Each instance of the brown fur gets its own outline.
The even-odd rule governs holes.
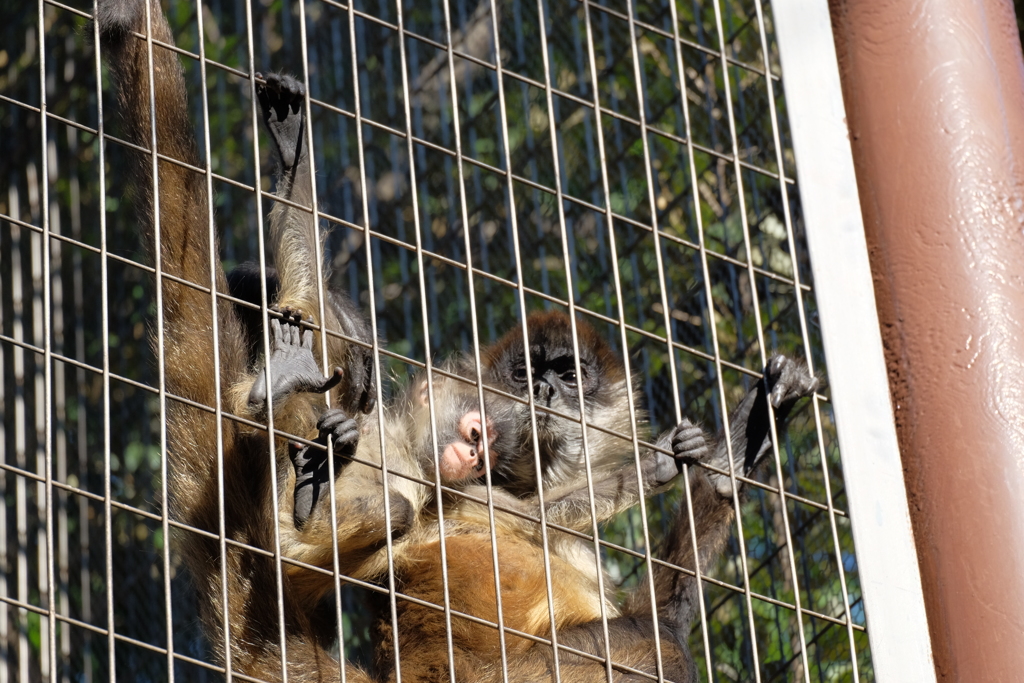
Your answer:
[[[601,595],[592,543],[552,529],[549,533],[551,594],[559,643],[601,657],[612,656],[614,680],[641,680],[627,668],[658,674],[655,627],[647,584],[632,592],[621,604]],[[640,454],[640,483],[636,477],[631,442],[593,429],[588,431],[593,485],[593,502],[585,482],[579,442],[568,436],[581,426],[548,414],[538,418],[538,442],[546,491],[545,510],[549,521],[585,533],[667,482],[664,454],[645,449]],[[542,539],[538,525],[501,509],[538,515],[532,445],[523,442],[520,452],[499,452],[498,466],[520,478],[501,482],[510,490],[524,490],[525,480],[531,493],[517,498],[501,488],[492,488],[504,626],[543,638],[551,635]],[[497,621],[490,523],[486,508],[467,499],[446,500],[444,534],[447,553],[448,595],[452,609],[491,622]],[[706,571],[722,548],[733,518],[732,480],[694,466],[688,481],[694,512],[694,529],[685,514],[678,514],[660,555],[666,561],[693,571],[699,569],[694,554],[695,537],[701,571]],[[696,584],[691,575],[657,564],[653,570],[662,672],[669,680],[690,681],[698,677],[686,643],[696,606]],[[627,433],[632,429],[626,407],[628,378],[620,361],[588,325],[577,324],[580,373],[591,374],[582,384],[587,423]],[[397,601],[402,672],[429,672],[425,680],[445,679],[449,669],[444,614],[410,601]],[[437,528],[427,523],[402,541],[396,551],[396,578],[403,593],[439,606],[444,600]],[[768,446],[765,387],[762,383],[743,399],[732,415],[732,454],[723,439],[705,455],[705,462],[728,472],[730,456],[739,473],[757,464]],[[498,631],[459,616],[451,617],[454,673],[465,680],[501,680]],[[555,665],[550,647],[506,633],[506,660],[510,681],[551,680]],[[528,317],[531,354],[559,365],[558,353],[573,354],[569,321],[565,315],[548,313]],[[508,372],[524,349],[515,331],[486,351],[485,380],[506,392],[519,393]],[[606,677],[605,663],[560,651],[558,671],[562,681],[590,681]],[[791,386],[776,414],[779,428],[794,400],[815,388],[815,379],[806,377]],[[388,671],[393,659],[390,623],[384,623],[379,640],[381,669]],[[658,440],[657,449],[671,451],[674,429]],[[571,415],[572,407],[553,401],[552,409]],[[484,499],[488,491],[468,486],[465,492]],[[601,618],[602,600],[607,619],[608,651]],[[516,422],[528,430],[530,421],[521,413]],[[644,422],[635,427],[641,440],[647,432]],[[526,459],[532,467],[522,468],[509,461]]]

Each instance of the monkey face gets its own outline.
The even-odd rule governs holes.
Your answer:
[[[622,364],[605,342],[590,326],[581,321],[577,322],[575,344],[571,319],[560,311],[532,314],[526,319],[529,336],[529,372],[527,368],[526,348],[520,330],[513,330],[488,350],[486,357],[485,383],[511,394],[525,398],[532,394],[536,407],[536,435],[543,477],[548,484],[571,480],[581,466],[584,449],[579,417],[582,411],[587,423],[617,429],[624,420],[628,431],[628,410],[622,410],[626,396],[626,375]],[[519,441],[523,446],[514,457],[501,458],[496,465],[496,480],[509,491],[521,495],[529,495],[536,490],[536,467],[533,456],[531,418],[528,405],[517,404],[518,418],[512,422],[519,431]],[[588,432],[593,452],[593,442],[605,440],[603,435]],[[598,449],[601,453],[622,451],[621,447],[608,448],[602,443]]]
[[[437,467],[442,483],[451,484],[471,482],[485,477],[487,470],[493,469],[503,453],[511,453],[517,433],[513,426],[514,411],[513,402],[496,395],[488,395],[484,409],[480,408],[478,392],[476,386],[457,380],[435,375],[433,383],[433,432],[430,421],[430,404],[426,379],[418,381],[416,432],[420,437],[417,451],[426,471],[433,470],[436,444]]]

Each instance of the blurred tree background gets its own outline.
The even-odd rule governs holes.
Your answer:
[[[402,0],[403,39],[395,3],[357,0],[354,13],[334,0],[307,0],[304,24],[296,1],[176,0],[163,4],[180,47],[201,154],[212,170],[224,268],[258,257],[258,232],[271,203],[248,188],[270,190],[267,140],[254,123],[248,70],[281,70],[307,78],[313,103],[314,160],[332,284],[370,309],[386,342],[388,382],[402,381],[414,363],[471,348],[473,301],[481,344],[493,341],[521,318],[515,283],[523,285],[527,310],[564,307],[569,300],[628,358],[655,432],[673,426],[683,414],[715,431],[774,351],[807,356],[821,377],[825,372],[770,7],[753,0],[600,3]],[[0,479],[0,681],[48,678],[45,498],[46,417],[52,419],[54,565],[59,679],[82,681],[118,676],[142,681],[167,679],[167,644],[173,644],[175,674],[191,681],[221,678],[192,660],[210,661],[187,580],[162,528],[160,422],[154,354],[146,336],[154,320],[152,273],[142,269],[124,146],[108,136],[102,155],[97,130],[120,137],[108,75],[98,73],[87,0],[48,1],[42,6],[43,36],[36,3],[6,3],[0,10],[0,179],[0,393],[2,472]],[[825,398],[800,407],[761,488],[752,487],[725,556],[704,584],[705,617],[690,640],[702,675],[724,681],[845,681],[874,679],[831,406]],[[608,524],[603,538],[634,553],[607,549],[605,564],[622,587],[634,586],[645,570],[638,509]],[[366,622],[358,592],[346,590],[346,653],[366,658]],[[680,498],[670,493],[648,502],[648,521],[656,541]],[[43,318],[52,322],[53,393],[46,403]],[[207,64],[205,82],[198,64],[200,16]],[[41,145],[41,87],[45,87],[46,143]],[[108,249],[105,302],[99,248]],[[109,361],[110,400],[103,393],[104,358]],[[41,238],[44,213],[52,234],[49,246]],[[43,248],[51,255],[48,284],[43,270]],[[449,71],[447,19],[455,51]],[[50,286],[52,310],[44,310],[45,284]],[[357,93],[363,140],[357,140]]]

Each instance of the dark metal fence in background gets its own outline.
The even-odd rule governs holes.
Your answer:
[[[715,430],[775,350],[802,355],[825,377],[770,6],[758,0],[581,2],[440,0],[403,3],[401,33],[395,3],[307,0],[303,24],[295,1],[179,0],[165,6],[182,55],[198,134],[206,127],[225,267],[257,256],[257,187],[268,189],[269,166],[256,178],[247,55],[251,45],[258,70],[287,70],[309,79],[320,216],[334,226],[326,245],[333,286],[346,290],[372,312],[390,353],[389,375],[404,378],[413,363],[467,349],[472,339],[468,297],[475,297],[481,343],[493,341],[520,319],[518,283],[528,310],[574,304],[629,360],[656,431],[676,424],[678,409]],[[184,570],[164,535],[156,369],[146,332],[154,319],[152,274],[143,268],[126,173],[126,149],[117,140],[98,138],[117,108],[98,81],[88,2],[6,3],[0,11],[0,408],[0,460],[0,681],[215,679]],[[702,677],[722,681],[873,680],[838,446],[826,391],[797,413],[762,486],[752,486],[724,557],[703,582],[705,611],[690,640]],[[645,545],[636,509],[607,525],[604,539],[634,549]],[[345,652],[366,657],[366,631],[355,594],[346,601]],[[607,550],[605,564],[621,586],[634,585],[647,569],[634,556]],[[662,530],[677,499],[668,494],[648,506],[650,528]],[[421,315],[415,225],[422,241],[427,323]],[[198,12],[205,28],[206,80],[198,65]],[[100,244],[106,249],[106,282],[101,279]],[[103,393],[103,367],[109,367],[110,397]],[[448,65],[449,25],[454,68]]]

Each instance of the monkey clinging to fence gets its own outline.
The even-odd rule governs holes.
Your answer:
[[[657,633],[646,585],[632,592],[621,604],[600,593],[598,575],[603,571],[590,540],[552,528],[548,535],[547,560],[540,528],[529,517],[538,515],[538,481],[544,484],[547,523],[585,533],[646,495],[670,485],[685,464],[705,464],[722,471],[747,475],[760,464],[771,443],[769,401],[779,429],[796,401],[814,391],[818,383],[804,365],[779,355],[770,359],[762,380],[740,403],[731,416],[731,444],[720,438],[708,448],[699,429],[685,420],[657,440],[655,448],[640,450],[639,483],[630,433],[635,427],[641,442],[647,439],[646,423],[630,424],[626,387],[629,379],[621,362],[593,329],[577,320],[575,346],[570,318],[558,312],[528,316],[529,341],[526,345],[518,328],[484,351],[483,377],[489,386],[520,397],[532,392],[537,410],[535,443],[527,404],[516,403],[517,416],[502,418],[520,432],[518,451],[502,450],[492,472],[498,568],[509,680],[548,680],[556,666],[551,648],[515,634],[549,637],[554,624],[559,644],[616,662],[616,680],[632,680],[621,666],[657,675],[656,643],[660,634],[662,673],[673,681],[697,680],[686,642],[696,605],[696,582],[691,576],[657,563],[652,571],[656,597]],[[449,663],[443,614],[416,601],[399,600],[397,626],[403,670],[444,672],[453,663],[458,680],[501,680],[499,640],[496,629],[456,615],[452,619],[453,660]],[[455,498],[445,508],[449,605],[458,612],[492,622],[498,621],[488,509],[469,498]],[[720,552],[733,516],[733,479],[709,468],[692,466],[688,480],[694,511],[693,529],[685,512],[677,512],[659,556],[669,564],[695,570],[694,546],[704,572]],[[395,563],[396,580],[401,592],[428,603],[443,604],[439,540],[429,534],[419,541],[407,537]],[[606,675],[604,662],[561,652],[558,664],[562,681],[591,681]],[[378,640],[383,671],[391,671],[392,624],[384,619]],[[579,415],[586,419],[592,486],[588,486]],[[488,491],[469,485],[464,493],[484,500]],[[602,609],[607,620],[608,638],[606,650]],[[548,582],[554,605],[548,605]]]

